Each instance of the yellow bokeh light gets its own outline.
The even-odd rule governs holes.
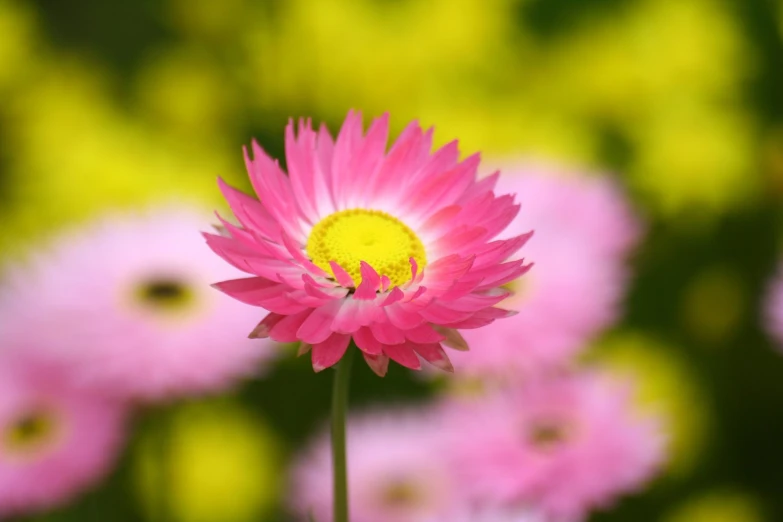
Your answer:
[[[627,332],[616,334],[600,343],[590,355],[594,360],[608,368],[633,377],[638,391],[638,402],[641,408],[662,415],[669,437],[669,458],[668,471],[673,476],[682,476],[692,471],[705,447],[706,439],[711,421],[710,409],[697,378],[687,364],[676,355],[677,351],[655,339],[640,333]]]
[[[179,522],[251,522],[260,518],[277,500],[281,490],[279,445],[268,427],[236,403],[224,399],[185,405],[169,419],[168,434],[163,432],[166,452],[162,461],[156,438],[161,433],[147,433],[140,446],[136,461],[136,480],[141,499],[148,510],[155,510],[162,494],[170,512]],[[161,430],[160,425],[152,429]]]

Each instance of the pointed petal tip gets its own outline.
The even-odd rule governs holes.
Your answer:
[[[453,328],[449,328],[433,325],[433,328],[446,338],[441,343],[448,347],[458,351],[469,351],[470,348],[467,342],[459,331]]]
[[[249,339],[261,339],[269,337],[269,327],[264,324],[259,324],[248,336]]]
[[[447,359],[443,359],[438,361],[433,362],[431,361],[430,363],[437,368],[448,373],[454,373],[454,368],[452,363]]]
[[[389,362],[389,357],[382,355],[371,355],[366,353],[362,353],[365,361],[373,372],[378,376],[382,378],[387,374]]]
[[[306,354],[311,350],[312,346],[311,344],[303,342],[301,342],[298,349],[297,350],[296,357],[300,357]]]

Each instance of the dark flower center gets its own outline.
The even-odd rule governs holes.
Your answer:
[[[570,435],[570,431],[567,426],[562,423],[553,421],[544,421],[535,423],[529,428],[528,435],[528,439],[533,446],[542,449],[552,449],[567,441]]]
[[[390,482],[383,492],[383,504],[390,507],[406,507],[418,505],[422,500],[422,495],[416,485],[410,481],[401,479]]]
[[[183,308],[191,302],[193,296],[189,286],[180,280],[167,278],[151,279],[141,286],[138,292],[139,299],[145,304],[160,309],[176,309]]]
[[[56,433],[56,423],[53,415],[43,410],[39,410],[22,415],[13,422],[5,429],[4,446],[12,453],[23,453],[33,451],[50,442]]]

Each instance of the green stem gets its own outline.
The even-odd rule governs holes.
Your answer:
[[[346,455],[346,417],[352,358],[356,348],[352,341],[342,360],[337,366],[332,395],[332,414],[331,421],[334,507],[333,516],[333,522],[349,522]]]

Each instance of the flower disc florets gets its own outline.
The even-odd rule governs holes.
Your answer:
[[[432,153],[432,130],[424,132],[415,121],[407,127],[387,153],[388,115],[378,118],[364,135],[360,115],[350,112],[335,142],[323,125],[317,133],[308,122],[300,122],[297,136],[292,121],[285,132],[288,175],[254,142],[252,160],[246,151],[246,163],[258,201],[222,183],[221,188],[241,226],[222,220],[221,235],[205,234],[209,246],[225,260],[254,277],[218,283],[216,287],[239,300],[271,311],[250,335],[285,342],[302,342],[303,353],[312,348],[313,366],[317,371],[337,363],[353,339],[374,372],[385,375],[389,358],[414,370],[420,368],[420,357],[447,371],[453,368],[441,345],[468,349],[457,329],[480,327],[510,314],[494,306],[510,294],[502,286],[525,273],[530,266],[512,256],[526,243],[530,232],[508,239],[494,240],[519,211],[511,195],[497,196],[492,191],[499,175],[477,179],[478,154],[460,161],[456,141]]]
[[[424,268],[426,261],[425,249],[421,241],[411,229],[399,220],[382,211],[359,209],[351,209],[334,213],[323,219],[314,226],[307,241],[306,253],[317,266],[335,275],[329,262],[333,261],[343,267],[357,285],[361,283],[361,261],[366,262],[378,272],[388,277],[391,285],[396,286],[403,284],[410,278],[410,258],[414,259],[420,268]]]

